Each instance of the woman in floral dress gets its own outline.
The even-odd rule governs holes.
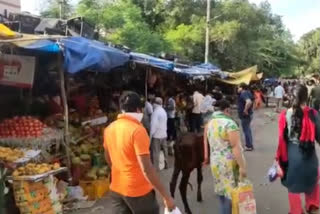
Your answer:
[[[231,195],[232,190],[237,187],[238,179],[246,176],[246,167],[241,145],[240,138],[239,128],[235,121],[231,118],[230,111],[230,103],[224,99],[219,102],[220,111],[214,113],[211,120],[206,126],[204,137],[207,136],[204,141],[205,146],[205,150],[208,151],[208,141],[210,148],[210,164],[212,173],[214,180],[214,192],[218,195],[220,202],[220,214],[231,214],[232,210]],[[205,162],[209,162],[207,152],[205,154]]]

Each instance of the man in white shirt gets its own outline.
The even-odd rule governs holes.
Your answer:
[[[163,107],[163,102],[162,98],[158,97],[155,100],[154,106],[154,110],[151,116],[150,139],[151,137],[151,147],[152,161],[154,165],[158,170],[159,168],[159,161],[160,153],[161,149],[162,149],[164,153],[166,166],[167,166],[168,148],[167,143],[167,114]]]
[[[168,143],[168,151],[169,155],[173,155],[173,146],[176,139],[176,104],[174,96],[174,92],[169,92],[168,95],[169,95],[169,99],[168,99],[166,108],[167,112],[168,119],[167,126],[167,131],[168,139],[167,137]]]
[[[281,107],[282,105],[282,101],[285,94],[285,91],[281,84],[281,82],[279,82],[277,87],[275,88],[274,93],[276,100],[276,112],[280,112]]]
[[[210,120],[212,113],[213,115],[214,109],[214,104],[216,103],[216,99],[214,98],[212,98],[211,94],[207,94],[204,98],[202,103],[200,107],[201,112],[203,117],[203,124],[206,124]]]
[[[201,105],[203,101],[204,97],[201,93],[196,90],[193,95],[193,103],[194,105],[192,113],[192,123],[191,132],[196,132],[200,133],[201,131],[202,120],[201,109]]]

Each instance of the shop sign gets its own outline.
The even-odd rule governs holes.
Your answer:
[[[32,88],[34,79],[35,67],[35,57],[25,56],[13,55],[1,54],[0,57],[0,84],[3,85],[7,85],[22,88]]]

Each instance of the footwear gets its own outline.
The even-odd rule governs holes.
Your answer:
[[[309,214],[319,214],[319,209],[316,207],[312,205],[309,210],[308,213]]]
[[[253,151],[255,149],[252,147],[245,147],[245,151]]]

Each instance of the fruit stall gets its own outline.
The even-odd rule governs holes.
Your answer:
[[[69,108],[67,86],[69,76],[91,67],[97,72],[108,72],[115,67],[121,66],[129,61],[129,55],[120,51],[106,46],[98,42],[76,37],[29,35],[17,35],[0,40],[1,53],[0,58],[0,85],[18,89],[17,97],[26,94],[32,99],[35,76],[42,72],[39,63],[44,57],[44,63],[51,63],[53,58],[54,71],[57,75],[54,81],[59,83],[62,114],[41,118],[24,114],[1,117],[0,124],[0,213],[59,214],[63,212],[63,203],[73,201],[74,189],[81,187],[76,196],[82,200],[95,200],[102,197],[108,190],[110,168],[105,163],[102,142],[103,129],[108,121],[113,117],[115,113],[105,115],[100,108],[96,96],[90,98],[87,115],[79,117],[79,113]],[[6,199],[14,198],[13,203],[19,208],[16,213],[10,203],[6,204],[7,208],[10,204],[9,212],[4,209],[4,194],[13,196]],[[5,106],[6,110],[13,112],[14,106]],[[28,79],[27,83],[21,80]]]
[[[27,149],[23,148],[13,148],[0,146],[0,166],[1,164],[0,173],[0,191],[1,203],[4,202],[4,193],[8,193],[8,189],[5,184],[9,184],[9,185],[14,197],[14,204],[7,203],[5,207],[2,203],[0,209],[1,213],[14,213],[27,214],[32,213],[37,214],[50,213],[63,214],[62,205],[55,184],[56,181],[53,175],[66,171],[66,167],[61,167],[59,163],[50,164],[44,163],[28,163],[36,160],[41,152],[40,150]],[[10,208],[10,210],[5,209],[4,207]]]

